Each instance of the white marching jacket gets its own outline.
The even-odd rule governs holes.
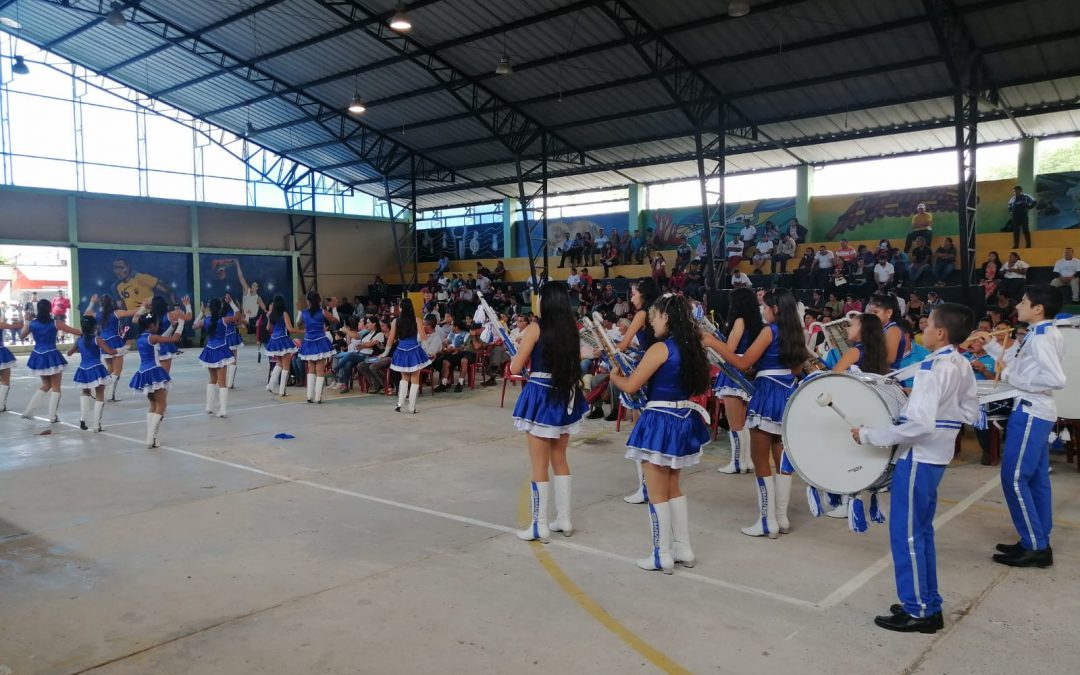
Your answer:
[[[1062,366],[1065,354],[1064,338],[1051,320],[1045,320],[1030,326],[1029,331],[1016,350],[1003,350],[1001,345],[996,342],[988,342],[984,348],[994,358],[1006,362],[1002,377],[1010,386],[1021,391],[1022,395],[1014,399],[1014,410],[1024,412],[1044,420],[1056,421],[1057,412],[1051,391],[1065,388],[1066,376]]]

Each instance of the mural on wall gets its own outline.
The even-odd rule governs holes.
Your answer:
[[[937,186],[931,187],[866,193],[815,197],[811,200],[810,241],[871,240],[882,238],[903,239],[911,229],[911,221],[916,212],[916,208],[921,202],[933,217],[933,229],[935,236],[942,235],[954,236],[958,234],[958,190],[956,186]],[[1000,232],[1006,226],[1009,216],[1007,207],[1014,181],[1009,180],[982,181],[978,184],[977,231],[985,233]]]
[[[79,308],[85,309],[91,296],[109,294],[113,297],[118,309],[134,309],[145,300],[157,295],[163,296],[170,305],[178,305],[182,297],[192,295],[192,258],[191,253],[79,248],[77,252],[79,265]]]
[[[1033,196],[1037,199],[1036,214],[1033,224],[1034,228],[1042,230],[1080,229],[1080,172],[1066,172],[1039,175],[1036,179],[1036,192]]]
[[[444,254],[451,260],[497,259],[503,257],[503,222],[492,223],[417,230],[418,262],[436,262]]]
[[[795,198],[779,198],[725,203],[725,229],[727,234],[725,242],[749,223],[762,228],[770,220],[784,233],[795,218]],[[647,210],[642,213],[643,225],[647,236],[660,235],[664,247],[676,247],[681,241],[682,236],[687,236],[690,245],[696,247],[700,240],[703,232],[701,207],[678,207],[680,208]],[[714,233],[716,233],[718,223],[714,223]]]
[[[621,237],[629,232],[628,217],[627,211],[612,213],[600,214],[571,218],[549,219],[548,228],[549,255],[552,255],[567,237],[573,238],[577,233],[591,232],[594,238],[599,235],[601,230],[610,238],[613,232],[618,232]],[[517,257],[524,257],[528,255],[525,230],[520,221],[515,221],[514,225],[515,239],[515,252]]]
[[[259,313],[259,299],[268,307],[276,294],[284,296],[286,308],[293,309],[294,305],[292,278],[293,258],[284,256],[238,255],[215,253],[200,253],[200,296],[204,303],[215,297],[221,298],[228,292],[241,307],[247,320],[254,319]]]

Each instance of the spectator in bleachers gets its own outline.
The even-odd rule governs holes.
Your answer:
[[[594,280],[590,275],[587,267],[583,267],[580,272],[580,281],[583,288],[590,289],[594,284]]]
[[[734,235],[733,239],[726,247],[726,256],[727,270],[732,271],[740,264],[743,258],[745,250],[745,245],[742,240],[741,235]]]
[[[651,275],[658,286],[662,287],[666,284],[667,278],[667,273],[666,262],[662,253],[656,252],[653,257],[651,268]]]
[[[383,391],[388,394],[393,395],[393,389],[385,389],[386,377],[387,370],[390,366],[393,347],[389,350],[381,349],[377,354],[373,351],[370,357],[357,364],[356,371],[359,377],[366,378],[371,392]],[[381,345],[385,345],[391,329],[391,321],[384,318],[377,323],[379,336]],[[375,340],[375,336],[371,335],[370,339]]]
[[[596,261],[595,257],[597,252],[594,236],[590,230],[586,229],[582,234],[582,245],[581,256],[582,264],[595,265]]]
[[[689,263],[691,258],[692,252],[687,236],[685,234],[680,236],[680,242],[676,250],[676,257],[674,269],[676,271],[684,269]]]
[[[614,313],[619,320],[625,317],[630,313],[630,305],[625,296],[619,296],[613,310]]]
[[[911,230],[908,234],[905,241],[904,251],[908,252],[912,249],[913,241],[921,238],[928,246],[932,239],[932,233],[933,217],[926,209],[925,204],[919,203],[916,208],[916,212],[911,221]]]
[[[617,249],[608,242],[603,245],[600,255],[600,261],[604,271],[603,278],[609,278],[611,269],[616,266],[618,259],[618,254]]]
[[[1017,318],[1016,313],[1016,302],[1003,290],[990,298],[988,305],[989,310],[996,310],[1000,312],[1002,319],[1015,322]]]
[[[815,259],[814,249],[807,248],[799,262],[795,274],[795,286],[798,288],[808,288],[811,284]]]
[[[936,291],[930,290],[927,295],[927,298],[924,304],[923,310],[923,314],[927,316],[935,309],[939,306],[943,304],[943,301]]]
[[[642,238],[639,232],[635,231],[632,236],[630,245],[633,257],[636,264],[642,264],[645,256],[647,247],[646,243]]]
[[[594,245],[595,251],[599,251],[603,249],[604,245],[609,243],[611,241],[605,233],[604,228],[598,228],[598,234],[597,234],[593,243]]]
[[[763,237],[756,246],[752,258],[752,263],[755,274],[762,274],[764,266],[766,263],[772,260],[772,252],[774,248],[773,240]]]
[[[610,313],[613,314],[618,298],[611,283],[605,283],[595,305],[594,311],[598,311],[605,315]]]
[[[836,257],[838,261],[837,265],[845,268],[845,272],[850,273],[854,270],[854,264],[858,254],[857,250],[850,245],[847,239],[841,239],[840,245],[835,252]]]
[[[632,264],[633,259],[634,245],[631,235],[629,231],[622,234],[620,238],[619,253],[620,264],[627,265]]]
[[[943,287],[955,269],[957,258],[957,252],[951,237],[946,237],[942,245],[937,248],[935,252],[935,259],[933,273],[938,285]]]
[[[741,269],[736,269],[731,276],[731,284],[732,288],[751,288],[752,284],[750,278]]]
[[[984,297],[987,301],[996,294],[1003,273],[1002,268],[1003,266],[998,253],[990,250],[987,261],[982,264],[979,284],[984,288]]]
[[[908,277],[908,257],[905,252],[897,248],[890,248],[888,252],[888,257],[889,263],[893,265],[895,273],[895,281],[896,285],[900,285],[904,284]]]
[[[1009,199],[1008,208],[1010,215],[1010,223],[1013,236],[1013,248],[1019,248],[1019,241],[1020,233],[1023,232],[1026,244],[1024,248],[1031,248],[1031,237],[1029,229],[1029,211],[1036,206],[1036,200],[1030,195],[1024,192],[1022,186],[1016,185],[1013,190],[1013,196]]]
[[[909,283],[913,286],[917,285],[919,280],[928,270],[933,256],[933,252],[925,237],[918,237],[915,242],[915,246],[910,250],[909,269]]]
[[[565,238],[560,249],[561,256],[559,268],[563,268],[568,257],[572,265],[578,264],[581,261],[583,244],[581,232],[578,232],[571,240],[569,232],[565,234]]]
[[[692,297],[698,298],[705,285],[704,262],[703,261],[692,262],[687,272],[684,289],[686,294]]]
[[[906,314],[907,317],[917,317],[922,316],[922,311],[925,303],[916,292],[912,291],[909,295]]]
[[[757,229],[751,221],[746,221],[740,232],[740,236],[745,248],[745,254],[748,255],[750,249],[754,247],[757,239]]]
[[[863,310],[863,305],[862,301],[857,299],[854,295],[849,293],[845,296],[845,300],[841,309],[841,314],[846,316],[850,312],[857,312],[861,313]]]
[[[504,282],[506,275],[506,269],[502,260],[498,260],[495,267],[490,276],[491,280],[494,282]]]
[[[787,262],[794,257],[796,246],[795,240],[788,234],[784,234],[777,245],[773,252],[770,270],[772,274],[776,273],[777,263],[780,263],[780,270],[782,274],[787,274]]]
[[[815,287],[825,287],[827,281],[832,275],[832,270],[836,263],[836,255],[822,243],[814,256],[812,271],[813,282]]]
[[[1056,262],[1053,269],[1054,279],[1050,282],[1052,286],[1058,288],[1068,286],[1071,290],[1071,302],[1080,304],[1080,260],[1074,257],[1073,247],[1064,248],[1063,258]]]
[[[572,267],[569,275],[567,278],[567,284],[569,288],[578,288],[581,284],[581,280],[580,276],[576,267]]]
[[[704,261],[707,257],[707,248],[704,235],[699,239],[699,243],[696,248],[694,257],[692,261]]]
[[[1022,260],[1017,252],[1014,251],[1010,253],[1007,261],[1002,268],[1003,276],[1002,288],[1007,295],[1014,300],[1019,300],[1022,296],[1023,290],[1027,283],[1027,277],[1030,266],[1028,263]]]
[[[779,230],[773,221],[769,220],[765,224],[764,231],[760,239],[763,240],[767,239],[772,242],[774,245],[778,243],[782,237]]]
[[[434,273],[437,278],[447,271],[449,267],[450,262],[448,256],[444,253],[440,255],[437,266]]]
[[[828,298],[824,304],[824,309],[830,309],[833,317],[838,318],[842,316],[842,310],[843,304],[838,295],[835,291],[830,291],[828,294]]]
[[[433,371],[441,374],[440,384],[433,389],[437,393],[445,392],[449,386],[451,372],[456,369],[459,374],[454,391],[459,394],[462,390],[468,365],[467,346],[470,336],[462,320],[454,320],[451,331],[444,342],[442,350],[432,364]]]

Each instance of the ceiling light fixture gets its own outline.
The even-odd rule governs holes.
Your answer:
[[[14,62],[12,66],[12,73],[18,75],[28,75],[30,71],[29,68],[25,62],[24,57],[20,55],[16,55],[14,58]]]
[[[389,27],[395,31],[404,32],[411,30],[413,26],[411,19],[406,11],[403,2],[398,2],[396,6],[396,10],[389,23]]]
[[[730,0],[728,10],[729,17],[743,17],[750,13],[750,5],[749,0]]]
[[[246,124],[246,136],[249,137],[254,135],[256,131],[254,126],[249,120]]]
[[[366,110],[366,106],[363,100],[357,92],[354,96],[348,107],[349,112],[356,115],[363,114]]]
[[[126,20],[122,12],[123,6],[118,2],[113,1],[110,6],[110,10],[106,17],[106,22],[115,27],[121,27],[126,25]]]
[[[21,23],[17,20],[3,15],[0,19],[0,24],[8,28],[15,30],[20,30],[22,27]]]
[[[504,53],[500,58],[497,66],[495,70],[495,74],[503,76],[507,76],[513,74],[513,66],[507,53]]]

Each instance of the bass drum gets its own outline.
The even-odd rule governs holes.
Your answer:
[[[1075,316],[1063,323],[1056,324],[1064,339],[1065,353],[1062,363],[1066,378],[1065,388],[1054,391],[1053,395],[1059,418],[1071,420],[1080,420],[1080,316]]]
[[[907,402],[907,396],[898,384],[881,376],[863,373],[822,373],[803,381],[788,400],[783,419],[783,441],[787,458],[801,478],[813,487],[836,494],[850,494],[887,487],[891,479],[893,455],[896,449],[856,444],[849,433],[852,426],[883,427],[893,425]],[[834,411],[818,402],[823,394],[850,420],[850,424]]]

